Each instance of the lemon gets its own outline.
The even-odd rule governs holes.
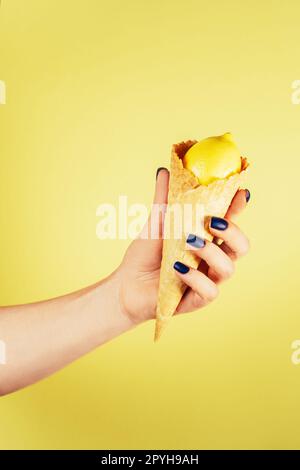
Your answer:
[[[199,179],[199,184],[206,185],[218,179],[223,179],[241,171],[241,158],[239,150],[233,140],[231,133],[227,133],[220,136],[210,137],[200,141],[195,144],[188,150],[183,158],[183,163],[184,167],[192,172]]]

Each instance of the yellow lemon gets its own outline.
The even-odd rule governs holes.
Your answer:
[[[200,184],[206,185],[215,180],[226,178],[233,174],[241,171],[241,158],[240,153],[232,138],[231,133],[227,133],[221,136],[210,137],[200,141],[193,145],[187,152],[183,158],[183,163],[184,167],[192,172],[198,179]]]

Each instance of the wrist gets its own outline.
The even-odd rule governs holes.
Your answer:
[[[111,276],[116,284],[118,293],[117,297],[118,301],[118,307],[120,315],[127,318],[132,328],[137,326],[145,321],[153,318],[147,311],[143,302],[141,304],[140,297],[141,292],[137,290],[136,281],[132,277],[127,267],[122,264],[120,266]]]
[[[89,326],[90,343],[95,347],[99,346],[119,335],[131,329],[135,326],[131,319],[124,310],[120,302],[120,292],[121,280],[118,273],[114,272],[109,276],[96,284],[88,288],[80,294],[78,300],[81,305],[80,310],[85,311],[87,315],[85,321]]]
[[[107,291],[105,294],[109,300],[109,304],[112,305],[113,314],[119,324],[125,331],[133,328],[141,322],[133,316],[128,306],[124,300],[124,292],[126,292],[128,288],[126,281],[126,276],[121,267],[116,270],[110,275],[104,281],[107,287]]]

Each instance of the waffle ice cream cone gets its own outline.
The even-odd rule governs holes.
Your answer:
[[[168,322],[174,313],[184,293],[186,286],[175,273],[173,266],[177,260],[193,268],[198,268],[199,258],[194,255],[192,250],[186,249],[186,239],[188,234],[182,231],[180,237],[173,235],[176,231],[178,222],[175,218],[171,208],[175,206],[182,207],[186,204],[191,212],[191,224],[189,233],[196,233],[211,241],[213,237],[205,227],[206,216],[224,217],[236,192],[243,183],[248,165],[246,159],[242,158],[241,172],[226,178],[217,180],[207,185],[199,185],[198,179],[188,170],[183,167],[182,158],[188,150],[197,141],[186,141],[172,146],[168,202],[168,206],[164,223],[164,232],[163,251],[160,276],[155,332],[155,342],[159,339]],[[201,208],[202,224],[203,233],[199,234],[199,207]]]

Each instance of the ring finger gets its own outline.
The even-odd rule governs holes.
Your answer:
[[[215,282],[219,282],[223,281],[227,279],[233,274],[234,270],[234,266],[233,262],[228,255],[215,244],[193,234],[190,234],[187,239],[187,247],[203,260],[205,261],[209,268],[208,273],[208,277]]]

